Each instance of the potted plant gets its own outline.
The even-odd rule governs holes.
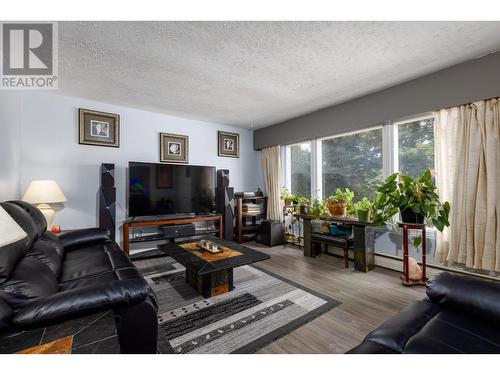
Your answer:
[[[297,199],[298,204],[299,208],[299,213],[304,215],[309,214],[309,207],[311,204],[311,199],[306,197],[300,196],[298,196]]]
[[[325,207],[323,203],[318,199],[314,199],[310,208],[310,214],[313,215],[315,220],[321,220]]]
[[[315,232],[323,232],[321,218],[324,212],[325,207],[323,203],[318,199],[315,199],[312,204],[310,208],[309,213],[314,216],[314,220],[311,220],[312,231]]]
[[[294,196],[290,193],[287,187],[283,187],[281,191],[280,198],[280,199],[284,201],[284,205],[287,206],[288,206],[292,205],[294,200]]]
[[[445,227],[449,226],[449,218],[450,206],[448,202],[441,202],[437,193],[437,187],[433,184],[431,172],[427,169],[422,176],[415,178],[397,173],[390,176],[385,180],[384,184],[377,189],[379,194],[374,204],[374,209],[375,213],[373,223],[375,225],[384,225],[391,217],[400,212],[402,221],[406,223],[418,224],[422,224],[426,221],[434,226],[438,231],[443,231]],[[421,244],[421,237],[416,237],[413,242],[414,246],[417,247]]]
[[[347,217],[348,207],[352,204],[352,200],[354,197],[354,193],[347,188],[343,190],[336,188],[336,194],[327,198],[326,203],[328,209],[330,213],[333,217],[342,218]]]
[[[370,220],[370,215],[373,205],[372,201],[365,197],[364,197],[359,201],[354,203],[353,206],[354,210],[356,213],[360,222],[369,222]]]

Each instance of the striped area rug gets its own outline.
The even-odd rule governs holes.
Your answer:
[[[328,297],[304,288],[290,281],[255,266],[243,266],[234,269],[234,290],[226,294],[206,299],[201,296],[185,282],[185,268],[169,257],[152,257],[153,253],[134,262],[157,295],[159,306],[158,316],[159,322],[159,344],[160,352],[181,354],[198,353],[212,353],[216,354],[235,353],[252,353],[341,304]]]

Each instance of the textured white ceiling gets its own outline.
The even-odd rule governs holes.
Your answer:
[[[59,27],[59,86],[62,93],[163,113],[231,125],[258,128],[276,123],[385,88],[500,49],[500,22],[60,22]]]

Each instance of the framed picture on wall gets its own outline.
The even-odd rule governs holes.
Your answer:
[[[239,158],[240,141],[239,134],[235,133],[231,133],[219,131],[218,134],[218,156],[227,157]]]
[[[89,110],[80,108],[79,111],[79,144],[114,147],[119,147],[120,137],[120,117],[118,114],[114,114]]]
[[[160,162],[179,163],[188,163],[189,141],[189,137],[184,135],[171,134],[167,133],[160,133]]]

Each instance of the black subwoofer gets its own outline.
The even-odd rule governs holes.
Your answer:
[[[256,238],[256,242],[264,244],[271,247],[273,246],[280,245],[284,243],[284,234],[283,225],[280,221],[268,219],[263,221],[260,225],[258,229]]]

